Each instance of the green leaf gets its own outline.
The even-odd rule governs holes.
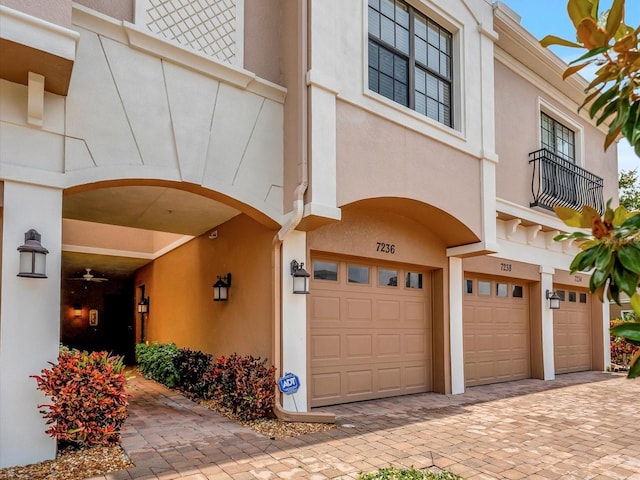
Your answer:
[[[603,286],[610,275],[609,271],[604,271],[596,269],[591,275],[589,287],[591,292],[595,292],[599,287]]]
[[[579,48],[583,48],[583,46],[577,43],[569,41],[554,35],[548,35],[541,39],[540,42],[541,46],[546,48],[551,45],[559,45],[568,47]]]
[[[630,322],[625,322],[610,329],[610,331],[613,335],[618,336],[636,341],[640,341],[640,323]]]
[[[620,300],[619,296],[620,290],[618,286],[614,283],[613,282],[608,285],[610,286],[609,287],[607,293],[610,300],[613,300],[616,304],[620,305]],[[603,299],[599,294],[599,299],[603,302]]]
[[[609,11],[607,18],[605,30],[606,30],[609,37],[613,38],[623,20],[624,16],[624,10],[625,0],[615,0],[614,1]]]
[[[621,263],[624,268],[633,272],[640,274],[640,250],[632,245],[630,244],[621,245],[618,249],[618,257]]]
[[[590,50],[586,53],[577,59],[570,62],[569,65],[572,65],[583,60],[596,56],[602,53],[611,49],[613,47],[609,46],[605,46],[601,47]]]
[[[601,95],[592,105],[589,112],[591,118],[594,118],[597,112],[611,100],[613,99],[618,92],[618,88],[617,83],[608,90]]]
[[[638,274],[626,269],[620,262],[616,261],[614,264],[612,279],[619,288],[622,291],[631,297],[635,293],[638,285]]]
[[[613,252],[613,248],[611,245],[603,244],[604,247],[599,249],[597,257],[595,261],[595,266],[596,270],[602,271],[604,273],[609,274],[613,265],[615,258]],[[640,254],[640,251],[637,253]]]
[[[573,260],[570,266],[571,275],[579,271],[587,271],[592,269],[599,250],[601,246],[597,246],[583,251],[579,253]]]
[[[625,207],[623,206],[618,206],[615,211],[612,223],[615,227],[619,227],[623,224],[626,219],[627,211]]]
[[[638,350],[632,360],[629,371],[627,377],[627,378],[631,379],[640,377],[640,350]]]
[[[640,229],[640,212],[635,212],[632,216],[627,219],[621,226],[621,228],[632,229]]]

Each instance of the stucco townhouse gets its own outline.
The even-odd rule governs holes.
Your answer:
[[[55,441],[47,437],[37,405],[44,401],[30,377],[55,360],[60,342],[79,348],[111,350],[132,359],[134,345],[141,341],[169,342],[218,355],[234,353],[259,355],[301,379],[298,394],[280,399],[282,411],[307,413],[314,407],[421,392],[460,393],[470,386],[530,378],[549,380],[564,372],[605,369],[608,363],[607,307],[588,293],[589,274],[567,272],[577,246],[552,240],[564,227],[549,208],[589,204],[602,211],[606,199],[618,200],[616,150],[602,151],[604,131],[578,110],[586,83],[581,78],[560,79],[565,65],[520,25],[518,15],[502,3],[485,0],[147,0],[53,0],[46,2],[0,1],[0,312],[0,468],[54,457]]]

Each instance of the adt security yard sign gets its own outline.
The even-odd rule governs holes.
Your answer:
[[[295,394],[298,390],[300,386],[300,382],[298,376],[290,372],[286,372],[284,376],[280,378],[278,382],[279,388],[281,392],[288,395]]]

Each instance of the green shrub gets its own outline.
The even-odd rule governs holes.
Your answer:
[[[361,473],[357,480],[462,480],[462,477],[447,471],[435,472],[419,470],[414,468],[406,469],[401,469],[393,467],[387,467],[371,473]]]
[[[210,395],[216,396],[223,406],[230,409],[234,415],[244,420],[266,417],[271,413],[275,400],[275,367],[267,365],[267,360],[250,356],[239,356],[235,353],[228,357],[217,358],[205,379],[212,385]]]
[[[179,375],[173,361],[174,357],[178,354],[179,350],[175,343],[163,344],[154,342],[150,344],[141,343],[136,345],[136,358],[140,372],[148,379],[152,379],[169,387],[174,388],[178,381]]]
[[[106,352],[89,352],[61,348],[57,363],[51,363],[51,369],[43,369],[40,375],[33,376],[37,382],[37,388],[49,396],[52,403],[37,406],[50,426],[45,432],[58,440],[79,447],[114,444],[120,441],[120,430],[127,416],[128,399],[125,390],[126,379],[123,372],[124,366],[121,357],[111,356]]]
[[[178,373],[177,387],[181,389],[192,396],[200,398],[204,397],[208,392],[211,385],[205,375],[211,366],[213,355],[199,351],[191,350],[187,348],[181,348],[172,360]]]

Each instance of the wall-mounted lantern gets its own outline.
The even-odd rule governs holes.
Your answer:
[[[74,304],[73,308],[74,312],[74,317],[77,318],[81,317],[82,313],[82,308],[80,304]]]
[[[150,300],[148,296],[145,297],[145,284],[138,287],[141,292],[141,299],[137,305],[137,310],[141,317],[141,326],[140,331],[141,339],[141,343],[145,343],[146,339],[145,316],[149,313],[149,306]]]
[[[293,294],[309,294],[308,284],[308,280],[310,275],[304,268],[304,263],[299,263],[295,260],[292,260],[290,265],[291,269],[291,274],[293,278]]]
[[[40,241],[42,236],[34,229],[30,229],[25,234],[25,243],[16,249],[20,252],[20,263],[18,276],[32,278],[47,278],[46,273],[46,255],[49,253],[47,249],[43,247]]]
[[[560,301],[561,299],[559,295],[554,291],[546,290],[546,297],[549,302],[549,308],[553,310],[559,309],[560,307]]]
[[[228,291],[231,286],[232,275],[229,272],[227,275],[221,276],[217,276],[217,281],[213,284],[214,294],[214,301],[228,301]]]

